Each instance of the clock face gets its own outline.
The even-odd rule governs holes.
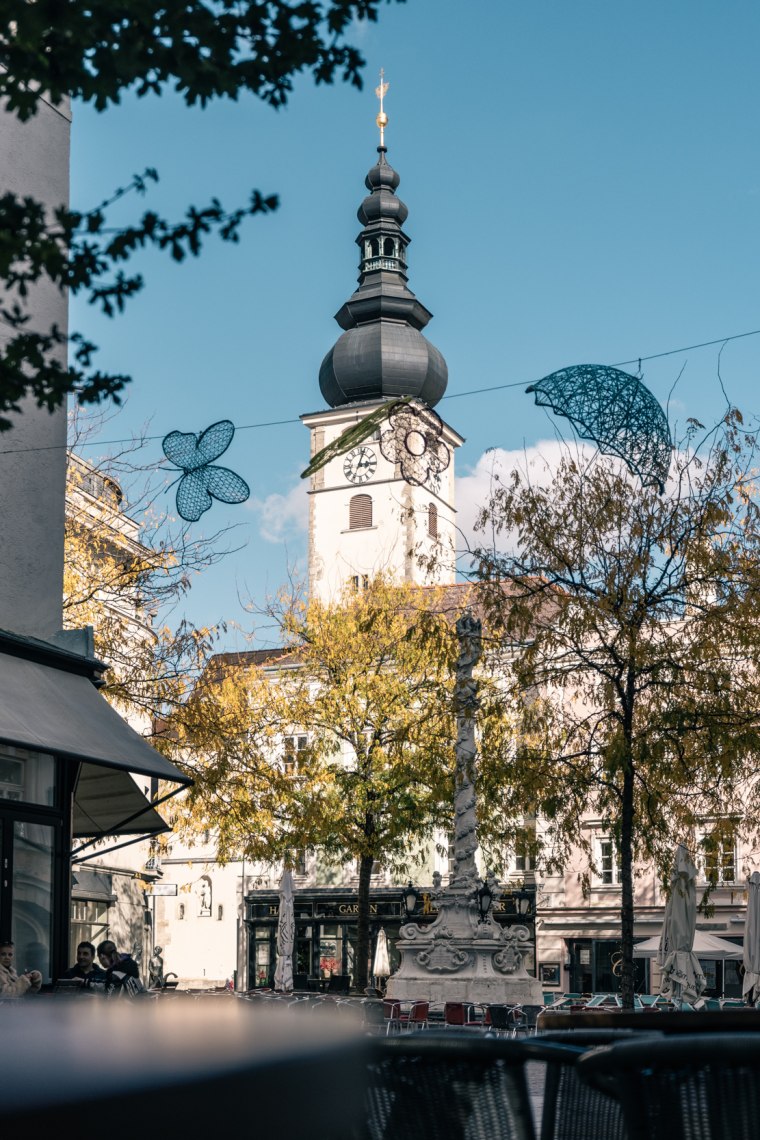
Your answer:
[[[361,446],[354,449],[346,455],[343,467],[345,477],[353,483],[360,484],[369,481],[376,469],[377,463],[377,458],[374,452],[368,446]]]

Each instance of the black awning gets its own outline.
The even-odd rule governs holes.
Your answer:
[[[73,815],[73,838],[96,838],[106,835],[155,835],[171,830],[142,793],[128,771],[87,763],[82,765],[74,794]]]
[[[128,772],[133,772],[184,785],[192,782],[159,753],[117,713],[99,693],[87,676],[17,656],[0,653],[0,741],[10,744]]]

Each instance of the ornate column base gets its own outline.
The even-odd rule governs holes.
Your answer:
[[[425,1000],[435,1003],[450,1002],[544,1004],[540,981],[528,975],[523,964],[523,955],[530,947],[530,931],[520,924],[501,928],[490,915],[485,921],[479,921],[476,905],[469,890],[458,890],[454,888],[442,893],[437,902],[439,913],[434,923],[424,928],[412,922],[402,927],[397,945],[401,958],[399,969],[388,979],[386,997],[402,1000]]]

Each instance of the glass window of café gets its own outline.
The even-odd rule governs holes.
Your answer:
[[[45,982],[51,980],[54,945],[57,875],[61,874],[63,821],[57,777],[57,765],[54,756],[0,744],[0,854],[3,870],[0,880],[0,937],[13,939],[15,946],[15,959],[18,970],[39,969]]]

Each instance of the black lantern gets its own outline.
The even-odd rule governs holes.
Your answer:
[[[494,895],[486,879],[484,880],[476,893],[477,902],[479,911],[479,921],[485,923],[493,903]]]
[[[527,918],[532,915],[534,907],[534,892],[526,890],[517,890],[513,894],[516,912],[522,917]]]
[[[414,915],[418,903],[421,895],[413,885],[410,878],[408,885],[402,891],[402,904],[406,918],[411,919]]]

